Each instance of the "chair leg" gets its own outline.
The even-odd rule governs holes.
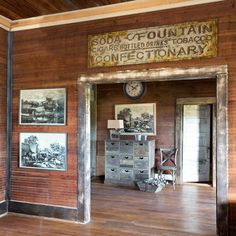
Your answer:
[[[175,171],[173,171],[172,174],[172,182],[173,188],[175,191],[176,178]]]

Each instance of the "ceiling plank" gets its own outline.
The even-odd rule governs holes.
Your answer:
[[[73,5],[73,0],[37,0],[39,1],[31,0],[23,0],[25,1],[29,2],[28,3],[36,8],[38,8],[41,13],[41,15],[57,13],[59,13],[76,10],[81,9],[78,5],[74,4]],[[46,12],[48,13],[45,13]]]
[[[121,3],[114,5],[109,5],[101,7],[97,7],[68,12],[59,14],[49,15],[38,17],[20,20],[12,21],[11,28],[12,31],[24,30],[29,29],[59,25],[80,22],[102,19],[113,17],[135,14],[141,13],[161,10],[195,5],[216,2],[220,2],[225,0],[163,0],[138,0],[130,2]]]
[[[121,3],[99,7],[95,7],[91,8],[73,11],[56,14],[47,15],[25,19],[12,21],[0,15],[0,27],[10,31],[17,31],[45,27],[66,24],[95,20],[134,14],[149,12],[174,8],[181,7],[191,6],[201,4],[226,1],[224,0],[161,0],[136,0],[136,1]],[[74,0],[67,0],[71,3],[76,4],[82,1]],[[54,5],[53,8],[57,8],[60,6]],[[30,6],[35,10],[34,5]],[[113,3],[118,0],[112,0]],[[54,0],[57,1],[65,1],[63,0]],[[24,0],[27,1],[33,1],[31,0]],[[69,6],[72,8],[75,6]],[[97,1],[99,0],[92,0]]]
[[[55,14],[70,11],[84,9],[92,7],[102,6],[112,4],[124,2],[133,1],[134,0],[86,0],[82,1],[76,0],[0,0],[0,14],[12,20],[17,20],[25,18],[33,17],[51,14]]]
[[[30,4],[28,4],[26,0],[20,1],[2,0],[0,0],[0,9],[1,15],[2,15],[10,19],[20,19],[29,17],[38,16],[39,14],[36,8],[35,10]]]

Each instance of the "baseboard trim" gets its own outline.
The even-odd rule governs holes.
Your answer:
[[[25,214],[39,216],[54,218],[73,221],[78,221],[78,212],[76,208],[67,208],[55,206],[47,205],[43,205],[27,203],[14,201],[9,202],[9,207],[8,211],[11,212]]]
[[[236,235],[236,226],[229,226],[229,236],[233,236]]]
[[[4,201],[0,203],[0,216],[3,214],[7,213],[7,203],[8,202]]]

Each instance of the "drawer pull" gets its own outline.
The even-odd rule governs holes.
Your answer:
[[[114,169],[111,169],[111,171],[114,171]]]
[[[130,170],[125,170],[126,173],[130,172],[128,171]]]
[[[130,157],[126,156],[123,158],[127,159]]]
[[[144,158],[143,157],[139,157],[139,159],[143,160]]]
[[[144,173],[145,172],[141,170],[140,173]]]
[[[114,157],[116,156],[111,156],[112,159],[116,158]]]
[[[143,146],[143,143],[139,143],[140,146]]]
[[[112,142],[111,145],[112,145],[116,144]]]
[[[125,145],[129,145],[129,143],[125,143]]]

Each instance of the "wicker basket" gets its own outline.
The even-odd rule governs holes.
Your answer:
[[[146,191],[146,183],[142,182],[144,181],[140,181],[138,182],[137,183],[137,184],[139,188],[140,191]]]
[[[151,192],[157,192],[161,191],[164,186],[161,184],[159,186],[150,184],[148,183],[144,183],[143,181],[139,181],[138,183],[137,181],[137,184],[139,188],[140,191]]]

